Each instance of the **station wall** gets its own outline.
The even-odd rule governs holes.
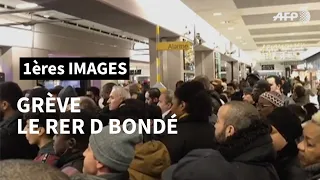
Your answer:
[[[34,26],[34,32],[26,29],[19,29],[7,27],[0,27],[0,44],[2,51],[0,58],[0,64],[1,68],[6,74],[6,81],[13,81],[18,83],[22,89],[29,89],[34,87],[36,83],[35,81],[27,80],[20,80],[19,63],[19,57],[48,57],[48,55],[53,53],[60,54],[70,54],[80,56],[93,56],[124,57],[130,57],[131,51],[129,48],[131,42],[126,42],[112,38],[69,28],[48,24],[39,24]]]

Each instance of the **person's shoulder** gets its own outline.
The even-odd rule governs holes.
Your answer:
[[[3,123],[1,127],[0,125],[0,137],[1,139],[7,137],[7,136],[11,136],[18,135],[18,122],[14,122],[12,123]]]

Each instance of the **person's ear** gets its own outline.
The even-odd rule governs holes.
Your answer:
[[[180,105],[181,109],[185,109],[186,107],[186,103],[183,101],[181,101]]]
[[[5,111],[8,109],[9,105],[10,104],[6,101],[2,101],[1,106],[2,109],[0,110]]]
[[[235,134],[235,130],[234,126],[230,125],[228,125],[225,130],[226,132],[225,131],[226,137],[229,137]]]
[[[158,102],[159,100],[159,98],[155,98],[154,97],[153,102]]]
[[[70,138],[67,142],[68,147],[69,149],[73,149],[76,145],[76,140],[74,138]]]
[[[96,168],[99,169],[103,168],[105,166],[103,164],[96,160]]]
[[[40,137],[46,133],[45,130],[45,128],[43,127],[39,127],[38,130],[39,134],[37,135]]]

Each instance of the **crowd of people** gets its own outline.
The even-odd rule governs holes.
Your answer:
[[[215,79],[211,81],[208,77],[200,75],[188,82],[178,81],[175,89],[162,91],[147,84],[132,83],[124,87],[113,83],[107,83],[102,88],[92,87],[85,89],[58,86],[49,90],[41,86],[22,91],[18,84],[11,82],[0,83],[0,180],[144,180],[258,180],[320,180],[320,113],[317,106],[309,101],[310,91],[297,79],[291,83],[277,76],[271,76],[261,80],[258,74],[249,74],[246,80],[238,82],[229,82],[225,79]],[[122,122],[126,119],[161,119],[165,122],[173,116],[177,117],[176,135],[139,133],[127,134],[121,130],[119,134],[110,134],[109,119],[118,119]],[[80,114],[69,111],[52,113],[30,112],[22,114],[17,107],[18,100],[23,97],[28,97],[32,107],[32,98],[47,98],[49,93],[65,102],[68,97],[80,97]],[[72,119],[80,119],[84,121],[83,134],[52,134],[46,130],[46,119],[71,119],[66,130],[73,128]],[[103,123],[104,129],[98,134],[91,134],[91,119],[99,118]],[[29,134],[29,119],[39,119],[38,128],[39,134]],[[22,124],[27,134],[18,134],[18,119],[23,119]],[[125,124],[129,130],[133,124]]]

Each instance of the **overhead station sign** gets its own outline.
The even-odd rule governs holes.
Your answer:
[[[160,51],[167,51],[184,50],[189,50],[191,47],[191,43],[189,42],[179,41],[175,41],[177,42],[163,42],[157,43],[157,50]]]

